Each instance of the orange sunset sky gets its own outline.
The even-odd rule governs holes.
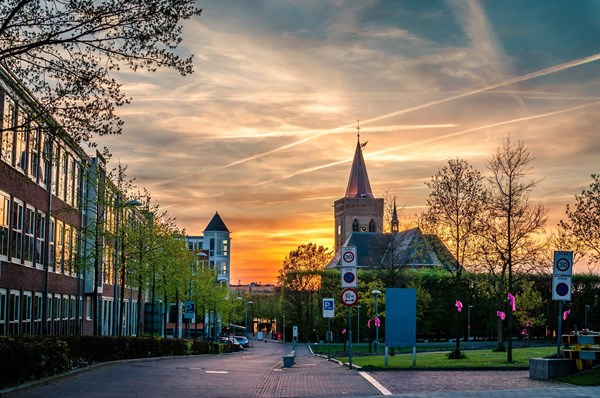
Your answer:
[[[572,2],[534,1],[327,1],[212,0],[199,1],[203,14],[185,24],[182,52],[194,54],[195,74],[183,78],[172,71],[153,73],[123,72],[117,76],[133,103],[118,110],[125,123],[123,135],[95,139],[113,153],[110,168],[121,162],[138,187],[144,187],[189,235],[199,235],[217,210],[232,233],[231,283],[273,282],[285,256],[299,245],[312,242],[333,248],[333,202],[344,195],[356,141],[356,121],[360,119],[361,141],[368,141],[364,154],[373,192],[379,197],[395,194],[407,217],[422,212],[429,192],[425,184],[449,158],[462,157],[486,174],[485,162],[509,133],[513,140],[523,140],[535,158],[531,178],[544,178],[534,195],[548,207],[550,229],[564,216],[565,206],[591,182],[590,174],[600,172],[600,2],[592,0]]]

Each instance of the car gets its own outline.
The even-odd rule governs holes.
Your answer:
[[[249,347],[249,341],[247,337],[243,336],[234,336],[235,339],[245,348]]]
[[[222,337],[221,339],[221,343],[224,344],[229,344],[237,346],[239,350],[243,350],[243,347],[241,343],[236,339],[232,337],[231,338],[227,337]]]

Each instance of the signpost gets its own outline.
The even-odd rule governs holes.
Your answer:
[[[334,302],[335,302],[333,298],[323,298],[323,317],[328,319],[327,343],[328,345],[328,360],[330,359],[331,353],[330,355],[331,350],[330,350],[332,338],[331,327],[331,318],[333,318],[335,313],[334,306]]]
[[[557,357],[560,357],[560,349],[562,329],[563,314],[563,301],[571,301],[572,279],[573,251],[554,251],[554,257],[552,293],[552,299],[559,302],[557,336]]]

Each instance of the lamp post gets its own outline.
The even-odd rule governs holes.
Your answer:
[[[119,334],[120,324],[119,295],[119,286],[118,282],[119,270],[119,240],[120,212],[123,207],[132,206],[138,206],[142,204],[137,200],[130,200],[121,205],[121,193],[117,191],[115,201],[115,262],[114,269],[113,292],[113,326],[112,334],[115,336]]]
[[[469,304],[468,307],[468,333],[467,342],[470,341],[471,329],[471,308],[473,308],[473,305]]]
[[[250,305],[254,303],[251,301],[247,301],[245,304],[245,320],[246,336],[248,339],[248,305]]]
[[[378,317],[378,296],[382,293],[378,290],[376,289],[371,292],[374,297],[375,313],[375,319],[379,318]],[[375,343],[375,347],[376,353],[378,353],[379,345],[379,323],[375,320],[376,339]]]
[[[585,307],[584,311],[585,319],[585,328],[589,330],[588,321],[588,311],[590,307],[591,306],[586,304]]]

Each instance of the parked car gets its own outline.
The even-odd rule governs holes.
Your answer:
[[[234,336],[234,337],[244,348],[248,348],[250,344],[248,338],[244,336]]]
[[[226,344],[231,344],[237,346],[239,350],[243,350],[243,345],[236,339],[232,337],[231,338],[227,337],[222,337],[221,339],[221,343]]]

